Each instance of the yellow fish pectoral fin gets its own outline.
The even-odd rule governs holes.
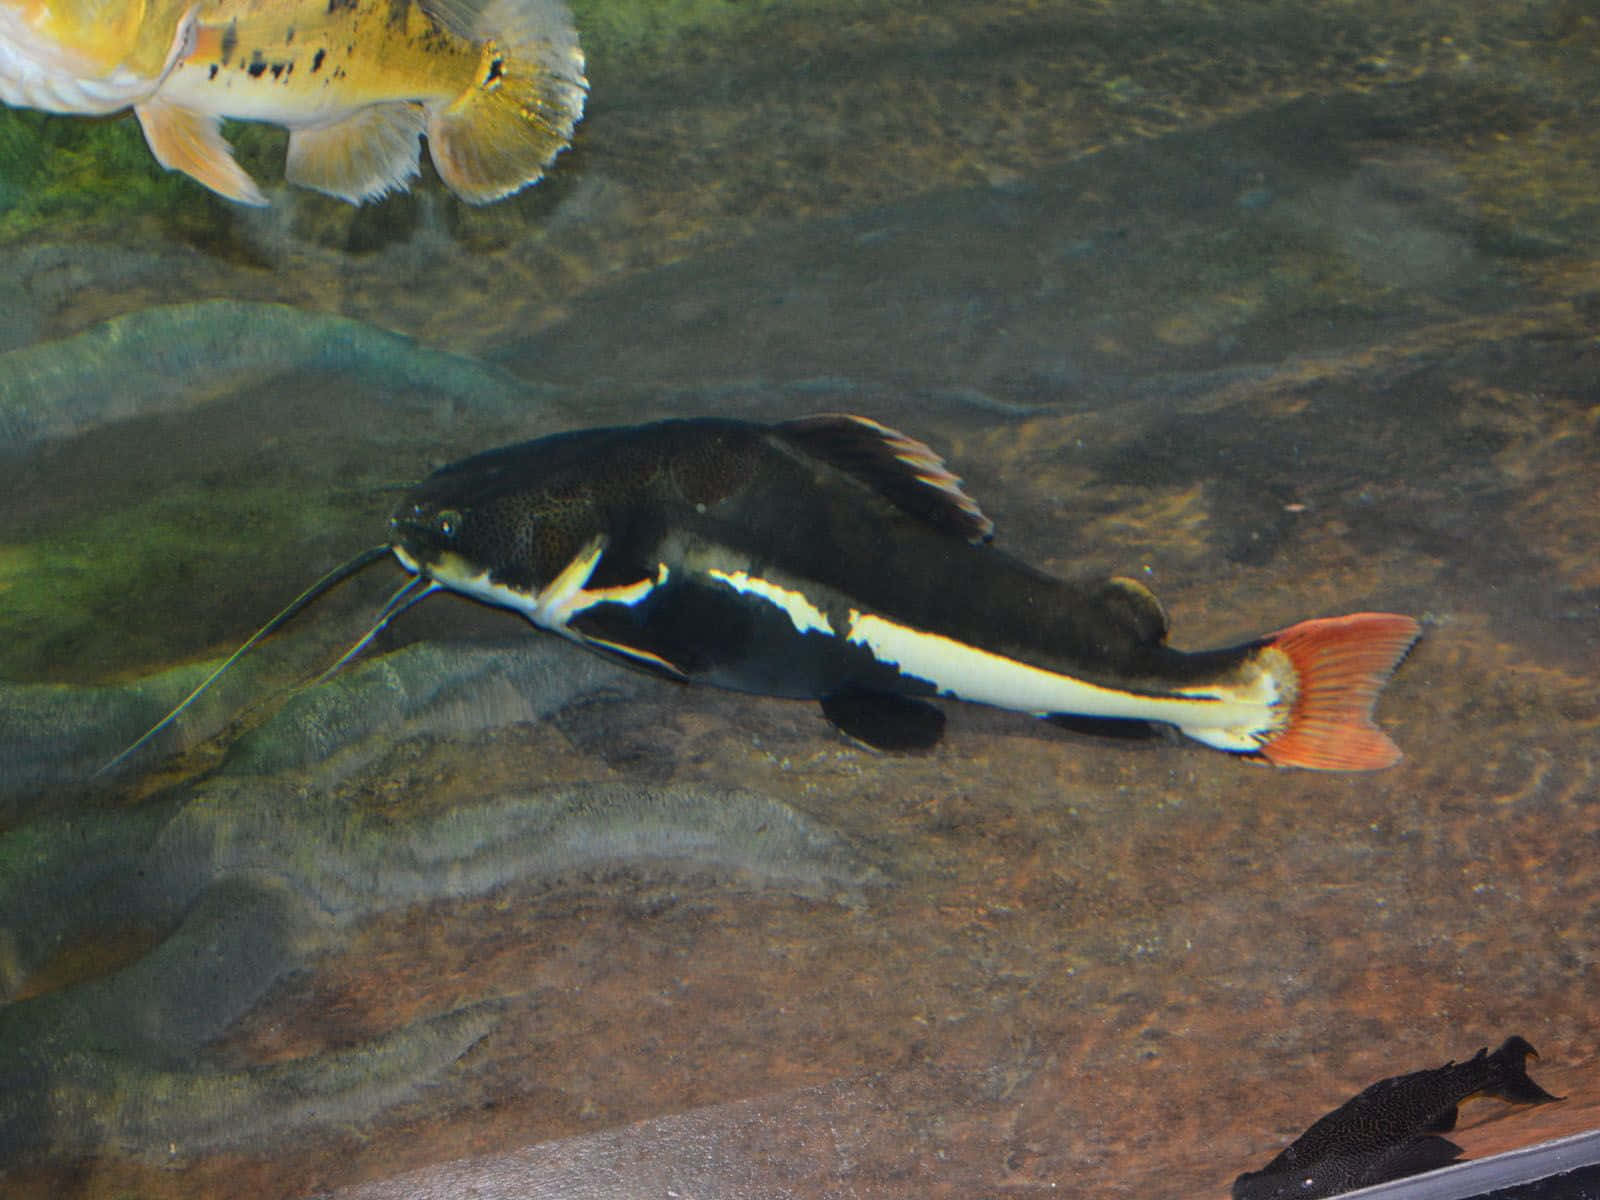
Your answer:
[[[291,130],[286,163],[286,177],[289,181],[358,204],[407,187],[418,174],[421,135],[425,120],[423,109],[409,101],[371,105],[335,123]]]
[[[248,174],[235,161],[231,148],[220,136],[220,117],[201,113],[166,102],[158,95],[135,106],[135,112],[152,153],[162,166],[187,174],[209,189],[226,198],[246,205],[267,206],[268,200]]]

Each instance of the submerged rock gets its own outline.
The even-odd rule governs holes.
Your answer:
[[[465,356],[421,347],[407,337],[352,319],[279,304],[210,300],[147,309],[120,316],[73,336],[0,354],[0,453],[14,454],[118,420],[192,407],[211,398],[228,383],[307,369],[358,371],[378,386],[497,412],[535,402],[553,403],[552,396],[507,372]]]
[[[340,755],[338,770],[346,773],[397,741],[416,736],[461,736],[549,716],[584,694],[604,690],[628,694],[640,688],[642,677],[548,637],[524,636],[509,642],[470,647],[422,642],[358,665],[330,681],[295,693],[270,722],[246,735],[231,750],[223,770],[234,775],[263,775],[304,768]]]
[[[487,1005],[440,1014],[341,1052],[248,1070],[217,1061],[208,1049],[289,973],[343,942],[358,922],[410,905],[480,896],[510,885],[651,865],[674,876],[851,901],[885,877],[847,837],[774,795],[702,783],[593,782],[510,789],[402,815],[352,801],[367,785],[354,778],[398,738],[471,736],[510,720],[534,720],[622,673],[599,660],[530,638],[513,650],[414,645],[303,693],[243,741],[217,774],[157,799],[124,808],[82,807],[39,818],[0,834],[0,909],[9,915],[0,955],[0,1058],[0,1159],[93,1153],[108,1148],[148,1156],[249,1144],[281,1132],[362,1120],[446,1069],[495,1024]],[[119,970],[31,995],[73,947],[106,935],[109,913],[121,927],[150,931],[151,947]]]
[[[631,695],[644,682],[640,676],[551,639],[527,636],[485,647],[416,643],[379,658],[361,661],[329,681],[294,692],[270,721],[245,734],[229,751],[223,771],[253,777],[306,768],[337,757],[337,771],[347,775],[396,742],[419,736],[460,736],[550,716],[585,694]],[[94,774],[157,722],[219,665],[220,659],[159,672],[121,687],[0,683],[0,817],[15,821],[48,792],[89,787]],[[172,729],[164,731],[114,775],[151,767],[160,757],[213,735],[229,718],[274,687],[249,659],[229,671]]]

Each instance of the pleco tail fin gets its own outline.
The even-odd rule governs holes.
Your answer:
[[[1363,770],[1387,767],[1401,758],[1399,747],[1370,719],[1379,692],[1421,632],[1418,623],[1408,616],[1383,613],[1359,613],[1339,617],[1307,620],[1271,635],[1263,652],[1278,651],[1286,658],[1293,677],[1284,691],[1293,696],[1289,718],[1282,730],[1260,747],[1260,753],[1275,765],[1330,770]]]
[[[1560,1100],[1533,1081],[1526,1071],[1527,1057],[1538,1057],[1537,1052],[1523,1037],[1512,1035],[1485,1061],[1489,1071],[1489,1080],[1483,1090],[1488,1094],[1513,1102],[1528,1103],[1542,1103]]]
[[[477,18],[473,36],[481,44],[481,55],[471,86],[451,103],[430,108],[427,128],[432,159],[447,187],[470,203],[483,204],[505,197],[538,180],[554,157],[568,145],[583,110],[587,90],[583,56],[571,15],[559,0],[490,0]]]

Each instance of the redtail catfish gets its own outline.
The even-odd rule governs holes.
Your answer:
[[[1400,751],[1369,717],[1377,694],[1420,631],[1408,615],[1363,613],[1307,620],[1229,648],[1185,653],[1168,645],[1164,610],[1142,584],[1120,578],[1063,581],[991,546],[992,525],[932,448],[863,416],[827,415],[768,424],[712,417],[562,433],[476,455],[440,469],[411,490],[392,515],[389,549],[414,578],[393,597],[353,654],[410,603],[444,589],[515,610],[542,628],[662,677],[818,702],[832,723],[864,743],[888,749],[920,749],[939,740],[945,717],[928,698],[956,698],[1044,716],[1168,724],[1206,745],[1287,766],[1354,771],[1391,765]],[[266,628],[273,629],[319,591],[383,555],[377,546],[320,582]]]

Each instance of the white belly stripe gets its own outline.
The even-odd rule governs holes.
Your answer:
[[[852,608],[843,638],[909,678],[926,681],[944,696],[1042,716],[1057,713],[1171,723],[1197,740],[1228,750],[1252,751],[1283,725],[1287,710],[1270,671],[1226,683],[1172,688],[1175,695],[1151,696],[1095,684]],[[612,588],[587,588],[607,544],[603,535],[591,540],[547,586],[532,594],[492,582],[487,571],[473,571],[464,560],[448,555],[428,571],[442,585],[519,612],[537,625],[578,641],[588,641],[678,674],[676,667],[652,654],[587,636],[570,628],[571,619],[601,603],[638,604],[669,578],[668,565],[659,562],[655,576]],[[840,636],[824,612],[802,593],[740,570],[708,569],[705,575],[741,594],[759,597],[785,613],[797,631]],[[395,552],[409,570],[417,567],[398,547]]]
[[[847,641],[867,648],[875,658],[911,677],[926,680],[947,696],[1042,716],[1055,713],[1162,721],[1187,729],[1251,727],[1261,724],[1271,702],[1230,695],[1227,688],[1193,688],[1186,697],[1154,697],[1103,687],[973,647],[959,641],[898,624],[880,616],[851,609]]]
[[[783,611],[798,633],[819,632],[834,637],[836,632],[824,613],[801,592],[785,588],[741,570],[729,571],[708,568],[706,575],[742,594],[758,596]]]

